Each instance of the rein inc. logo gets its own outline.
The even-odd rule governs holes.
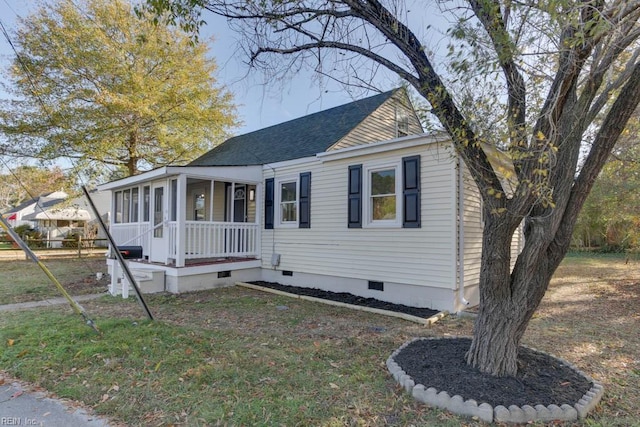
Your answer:
[[[34,418],[10,417],[0,417],[0,426],[34,426],[39,425],[38,421]]]

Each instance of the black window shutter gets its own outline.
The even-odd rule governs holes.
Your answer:
[[[420,194],[420,155],[415,156],[405,157],[402,159],[403,169],[403,228],[420,228],[421,224],[420,203],[421,205]]]
[[[362,164],[349,166],[348,187],[348,228],[362,228]]]
[[[311,180],[311,172],[300,173],[299,186],[300,184],[299,210],[299,228],[310,228],[310,202]]]
[[[270,178],[265,180],[265,222],[264,229],[274,229],[274,179]]]

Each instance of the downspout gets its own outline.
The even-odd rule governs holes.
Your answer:
[[[458,295],[459,301],[463,306],[467,307],[470,303],[464,296],[464,185],[463,162],[459,155],[458,158],[458,261]]]

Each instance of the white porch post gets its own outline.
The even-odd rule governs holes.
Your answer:
[[[207,220],[208,221],[214,221],[214,213],[213,215],[214,209],[214,205],[215,185],[215,180],[211,180],[210,183],[210,187],[209,208],[209,214]]]
[[[234,211],[235,205],[235,182],[232,182],[231,188],[230,207],[230,215],[229,222],[234,222],[235,215]]]
[[[179,174],[177,180],[176,205],[177,203],[176,216],[176,267],[185,267],[186,234],[186,212],[187,208],[186,204],[187,178],[185,174]]]
[[[262,229],[263,211],[263,203],[264,199],[263,194],[263,186],[262,182],[256,184],[255,197],[255,223],[257,224],[256,239],[256,248],[257,258],[260,259],[262,258],[261,245]]]

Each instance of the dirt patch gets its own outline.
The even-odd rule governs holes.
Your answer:
[[[94,274],[88,274],[85,278],[64,284],[63,285],[65,289],[71,295],[79,295],[103,293],[108,291],[109,281],[108,276],[104,275],[101,279],[97,279]]]

